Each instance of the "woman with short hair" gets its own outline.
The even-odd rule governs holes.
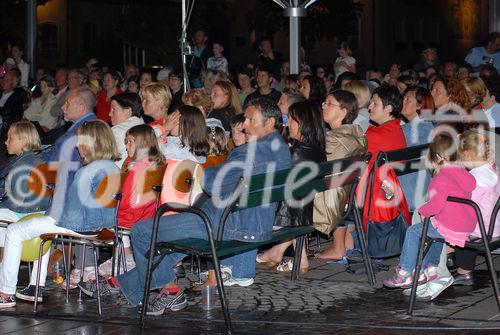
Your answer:
[[[112,97],[110,113],[109,114],[112,126],[111,129],[115,138],[119,154],[120,154],[120,160],[116,161],[117,166],[121,169],[123,164],[127,157],[127,154],[125,142],[125,135],[128,130],[134,126],[144,124],[141,114],[142,109],[141,104],[141,100],[138,94],[125,92]]]

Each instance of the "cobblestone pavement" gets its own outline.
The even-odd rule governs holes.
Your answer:
[[[346,272],[344,266],[310,259],[311,270],[298,281],[292,282],[288,277],[270,270],[258,269],[254,285],[246,288],[230,287],[226,289],[236,334],[443,334],[500,334],[500,315],[493,296],[488,274],[480,256],[475,287],[451,287],[434,302],[418,302],[413,316],[406,316],[408,301],[399,291],[387,290],[381,287],[381,281],[392,272],[381,272],[377,274],[377,284],[373,287],[369,286],[365,275],[354,275]],[[96,300],[85,300],[83,304],[77,302],[77,291],[72,292],[69,303],[65,303],[64,292],[52,284],[46,289],[45,302],[41,305],[37,316],[32,315],[32,304],[20,303],[15,309],[0,311],[0,334],[121,334],[215,334],[224,332],[223,317],[219,308],[206,312],[200,306],[200,296],[188,292],[189,306],[185,310],[168,315],[149,319],[146,329],[141,331],[137,326],[138,316],[136,309],[126,304],[124,300],[115,297],[103,299],[105,306],[102,317],[98,317]],[[189,286],[188,279],[195,280],[191,274],[180,282],[184,286]],[[387,265],[394,265],[397,260],[391,260]]]

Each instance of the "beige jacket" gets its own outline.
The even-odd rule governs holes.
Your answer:
[[[316,194],[314,202],[313,220],[313,224],[316,229],[321,232],[327,234],[334,230],[340,221],[345,208],[347,199],[350,189],[349,187],[340,187]],[[359,125],[349,124],[345,124],[340,127],[330,131],[326,135],[326,153],[328,161],[340,159],[365,153],[367,148],[367,141],[363,131]]]

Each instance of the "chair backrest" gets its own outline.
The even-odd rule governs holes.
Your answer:
[[[116,208],[118,204],[118,200],[117,200],[115,195],[120,192],[121,182],[121,173],[114,173],[106,176],[101,180],[96,189],[96,202],[105,208]]]
[[[317,164],[310,162],[300,163],[289,169],[277,171],[272,177],[266,173],[253,176],[247,179],[242,178],[232,194],[220,220],[219,228],[217,236],[218,241],[222,240],[225,222],[231,212],[261,206],[280,201],[299,200],[314,196],[317,193],[331,189],[351,185],[354,189],[367,166],[371,156],[367,154]],[[354,200],[354,194],[352,191],[349,206],[349,211]]]
[[[188,160],[181,161],[177,160],[167,160],[165,172],[163,176],[162,187],[160,198],[161,203],[172,202],[178,203],[186,205],[191,205],[194,189],[193,184],[193,180],[196,173],[196,169],[199,168],[199,164]]]
[[[379,152],[376,159],[375,167],[379,167],[385,164],[389,164],[394,169],[395,173],[399,176],[425,169],[425,160],[428,150],[428,144],[421,145],[385,152]]]
[[[56,182],[57,176],[57,164],[43,163],[37,166],[31,171],[29,180],[28,181],[28,188],[35,196],[39,196],[47,198],[52,197],[54,192],[54,187]]]

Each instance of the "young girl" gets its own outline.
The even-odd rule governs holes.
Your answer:
[[[460,159],[476,180],[477,187],[472,193],[472,200],[478,204],[481,210],[486,230],[488,232],[492,211],[500,193],[497,186],[498,174],[496,167],[492,162],[491,153],[489,147],[489,140],[487,136],[474,131],[469,130],[460,135],[459,152]],[[457,272],[454,276],[454,280],[453,285],[474,285],[474,280],[473,271],[475,266],[476,250],[465,248],[455,248],[455,255],[458,267]],[[500,236],[500,216],[497,216],[493,236],[494,238]],[[479,225],[476,225],[473,236],[481,237]]]
[[[32,193],[29,188],[27,175],[38,165],[42,163],[41,159],[35,151],[40,149],[40,139],[35,127],[33,124],[27,121],[20,121],[11,125],[8,132],[6,144],[8,153],[14,156],[6,163],[0,167],[0,188],[1,196],[6,198],[0,204],[0,219],[13,222],[31,213],[44,211],[48,208],[50,200],[44,197],[40,197]],[[3,249],[6,229],[0,227],[0,248]]]
[[[434,176],[429,185],[428,194],[431,199],[419,208],[419,213],[423,221],[426,217],[431,217],[431,223],[428,230],[427,236],[434,238],[444,238],[448,244],[463,247],[474,229],[476,222],[474,210],[468,206],[461,204],[446,201],[448,196],[471,199],[472,191],[477,187],[473,176],[462,167],[456,164],[457,156],[457,147],[455,139],[450,135],[445,133],[441,133],[435,136],[429,147],[428,160],[434,169]],[[396,275],[383,281],[386,288],[409,288],[412,284],[412,275],[417,262],[419,244],[422,231],[423,223],[418,223],[408,228],[400,258],[400,263],[396,270]],[[434,242],[424,259],[422,264],[423,272],[418,279],[419,285],[437,278],[437,268],[443,244]],[[450,277],[432,297],[436,296],[452,283],[454,279]]]
[[[220,42],[214,42],[213,45],[213,49],[212,49],[214,56],[210,57],[207,62],[207,69],[220,71],[225,73],[228,74],[229,72],[228,67],[228,63],[227,59],[223,56],[224,47],[223,46]]]
[[[29,286],[16,293],[16,288],[23,241],[31,239],[47,233],[60,233],[77,234],[77,232],[90,232],[113,226],[115,219],[114,209],[103,207],[102,203],[112,199],[99,199],[96,194],[98,186],[105,176],[120,173],[114,162],[119,158],[115,142],[110,128],[105,122],[98,120],[94,121],[87,121],[78,128],[78,149],[84,165],[76,173],[73,181],[68,188],[61,216],[57,221],[50,216],[43,216],[24,221],[11,224],[7,228],[3,261],[0,265],[0,308],[14,307],[16,303],[15,297],[23,300],[34,301],[35,293],[36,266],[32,274]],[[40,278],[40,284],[42,288],[45,284],[48,262],[50,254],[46,253],[42,259],[42,272]],[[42,301],[41,293],[38,300]]]
[[[202,165],[202,168],[214,167],[223,164],[228,155],[228,137],[220,121],[216,119],[210,118],[206,120],[208,141],[210,148],[205,164]],[[217,285],[215,272],[211,267],[208,271],[208,276],[205,282],[191,288],[194,292],[201,291],[204,286],[208,285],[214,287]]]
[[[156,209],[156,197],[152,190],[141,190],[145,182],[146,175],[154,169],[165,165],[165,158],[160,152],[154,131],[149,125],[136,125],[128,130],[125,136],[125,143],[129,160],[126,170],[126,175],[121,188],[122,197],[118,211],[118,226],[121,228],[129,229],[137,222],[154,216]],[[127,270],[134,268],[135,264],[130,243],[130,238],[127,236],[123,236],[123,241],[125,249],[126,262]],[[99,270],[102,275],[111,275],[112,271],[112,259],[100,264]]]
[[[351,56],[352,52],[347,42],[342,42],[338,50],[339,57],[335,60],[334,67],[334,72],[337,79],[341,74],[345,72],[349,72],[356,73],[356,59]]]

